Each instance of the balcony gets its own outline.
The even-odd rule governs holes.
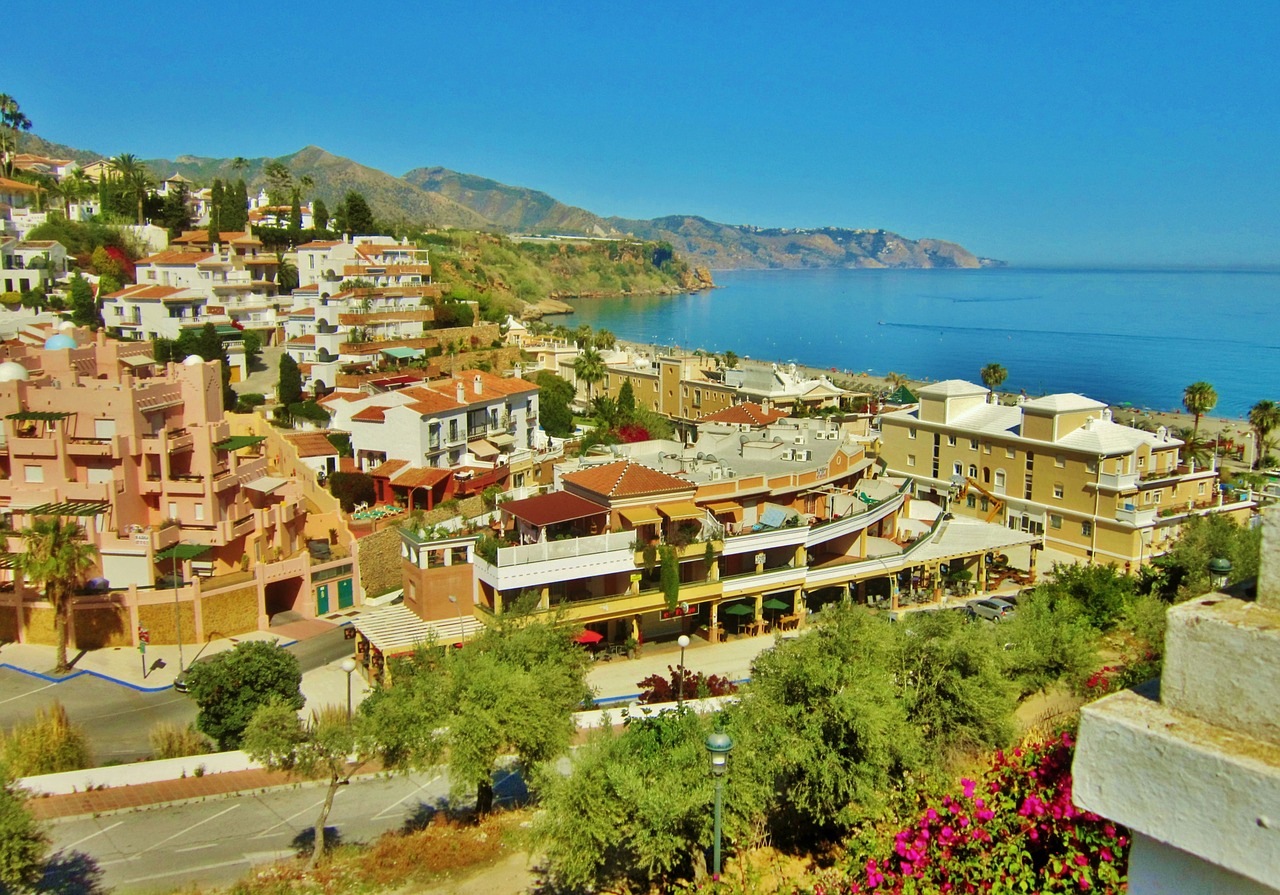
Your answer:
[[[1105,490],[1117,490],[1121,491],[1136,488],[1139,481],[1139,475],[1135,473],[1099,473],[1095,483],[1088,483]]]
[[[635,570],[634,535],[626,532],[499,548],[494,564],[478,556],[475,561],[476,575],[499,591],[541,586],[567,580],[614,573],[630,573]]]
[[[1151,525],[1155,521],[1157,508],[1153,506],[1140,508],[1130,503],[1116,509],[1116,521],[1138,527]]]
[[[712,548],[717,555],[721,554],[724,549],[724,540],[712,540],[711,542],[699,541],[681,546],[673,547],[678,560],[698,559],[705,557],[708,543],[712,543]],[[634,551],[635,565],[639,567],[644,566],[644,550]]]
[[[199,496],[205,494],[205,477],[200,475],[186,474],[171,474],[168,480],[164,485],[164,492],[173,495]]]
[[[68,440],[67,450],[69,455],[77,457],[84,457],[103,458],[112,456],[112,438],[83,438],[75,437]]]

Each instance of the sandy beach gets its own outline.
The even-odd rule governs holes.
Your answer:
[[[1183,428],[1190,429],[1195,425],[1193,416],[1180,408],[1166,410],[1148,409],[1116,405],[1112,408],[1114,421],[1124,424],[1139,425],[1145,421],[1153,426],[1163,426],[1172,431]],[[894,387],[887,378],[862,372],[805,366],[797,364],[797,369],[812,377],[826,376],[837,385],[852,391],[873,394],[889,390]],[[1207,415],[1201,417],[1199,429],[1201,437],[1212,440],[1220,436],[1240,444],[1251,430],[1246,420]],[[678,347],[645,344],[619,340],[619,346],[654,356],[685,350]],[[915,378],[905,373],[907,388],[914,391],[936,380]],[[741,365],[767,369],[772,362],[755,358],[739,358]],[[1008,404],[1016,400],[1018,392],[1001,392],[1002,397]],[[981,378],[976,371],[970,381],[980,384]]]

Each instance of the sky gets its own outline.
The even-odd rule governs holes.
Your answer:
[[[437,2],[367,7],[350,3],[113,4],[68,0],[52,28],[40,4],[14,3],[4,17],[12,43],[0,90],[15,97],[41,137],[110,155],[280,156],[312,144],[395,175],[433,164],[539,190],[602,215],[642,218],[678,213],[768,227],[887,228],[908,237],[950,239],[980,255],[1028,266],[1268,266],[1280,264],[1280,2],[1046,2],[644,3]]]

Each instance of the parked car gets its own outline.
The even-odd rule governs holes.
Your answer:
[[[986,619],[996,622],[1008,617],[1015,611],[1014,606],[1002,599],[994,598],[988,598],[970,601],[967,605],[977,617]]]
[[[202,657],[198,656],[176,677],[173,684],[173,688],[178,692],[185,693],[189,692],[189,681],[188,676],[191,670],[197,663],[206,662],[215,657],[216,654]]]

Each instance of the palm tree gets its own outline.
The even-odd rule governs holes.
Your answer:
[[[1208,382],[1200,381],[1191,384],[1184,389],[1183,403],[1187,411],[1194,416],[1193,437],[1198,437],[1198,428],[1201,416],[1210,412],[1216,404],[1218,397],[1212,385]]]
[[[611,331],[602,328],[594,333],[591,340],[593,347],[602,350],[609,350],[614,348],[617,341],[616,337]]]
[[[140,227],[144,222],[144,203],[156,182],[147,167],[133,154],[123,153],[110,161],[111,167],[119,176],[126,195],[132,195],[137,201],[137,222]]]
[[[982,380],[991,392],[995,392],[1004,382],[1007,378],[1008,372],[1003,366],[998,363],[993,362],[986,365],[981,369],[980,374]]]
[[[297,268],[292,261],[288,260],[283,252],[277,252],[277,293],[281,295],[290,295],[298,285],[298,273]]]
[[[587,347],[575,358],[573,366],[575,377],[587,384],[587,397],[589,403],[592,397],[592,384],[602,381],[605,375],[605,365],[600,354],[595,348]]]
[[[6,177],[13,177],[13,160],[17,150],[17,141],[19,132],[30,132],[33,123],[21,110],[17,101],[8,94],[0,93],[0,174]]]
[[[27,580],[37,586],[44,586],[46,600],[53,606],[57,655],[55,673],[61,674],[71,670],[67,660],[67,622],[74,591],[84,575],[94,567],[98,548],[86,542],[85,530],[76,522],[64,522],[61,517],[37,518],[32,525],[20,532],[26,543],[25,553],[17,557],[17,564]]]
[[[1200,438],[1192,428],[1184,427],[1175,427],[1172,431],[1173,436],[1185,442],[1180,456],[1183,462],[1193,462],[1199,467],[1208,466],[1215,446],[1206,440]]]
[[[1256,439],[1254,458],[1254,469],[1258,466],[1265,455],[1264,445],[1268,442],[1268,437],[1271,431],[1280,425],[1280,407],[1275,402],[1268,400],[1261,400],[1252,407],[1248,414],[1248,420],[1255,433]]]

